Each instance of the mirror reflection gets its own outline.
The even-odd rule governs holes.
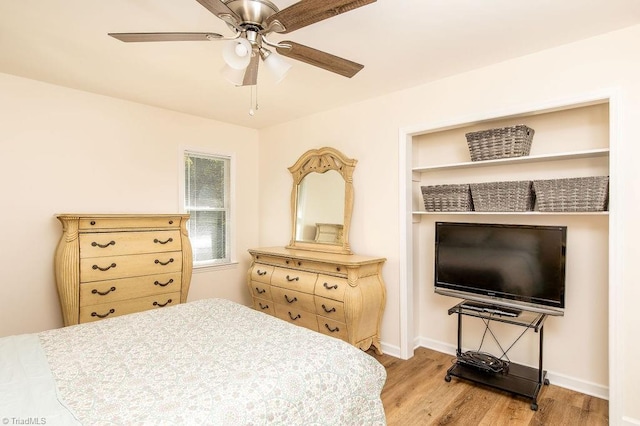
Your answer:
[[[296,213],[295,241],[313,242],[323,244],[342,244],[344,235],[343,230],[344,226],[345,198],[345,181],[341,174],[334,170],[329,170],[324,173],[310,173],[303,178],[298,186]]]

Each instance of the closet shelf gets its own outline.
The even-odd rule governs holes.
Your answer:
[[[609,155],[609,148],[603,148],[601,149],[595,149],[579,151],[560,153],[529,156],[480,161],[473,161],[430,166],[420,167],[416,167],[411,170],[414,172],[425,172],[441,170],[449,170],[463,168],[472,168],[513,164],[541,162],[559,160],[568,160],[584,158],[604,157]]]
[[[455,212],[445,211],[441,212],[413,211],[412,215],[490,215],[513,215],[536,216],[549,216],[560,215],[567,216],[565,215],[578,216],[608,216],[610,211],[582,212],[551,212],[529,211],[503,212],[495,212],[465,211]]]

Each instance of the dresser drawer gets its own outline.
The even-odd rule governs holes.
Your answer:
[[[255,297],[254,296],[253,301],[254,309],[258,311],[266,313],[270,315],[275,315],[275,310],[274,305],[275,305],[273,301]]]
[[[324,334],[341,339],[341,340],[348,341],[348,334],[347,327],[345,323],[333,320],[322,316],[318,316],[317,319],[318,331]]]
[[[81,323],[99,320],[105,318],[109,318],[121,315],[127,314],[178,304],[180,303],[180,292],[176,292],[134,299],[125,300],[80,307],[80,321]]]
[[[261,264],[256,263],[253,267],[251,271],[251,280],[266,283],[270,283],[274,268],[273,266]]]
[[[307,293],[313,293],[317,277],[317,274],[301,271],[290,269],[276,267],[273,272],[271,284],[275,286],[282,287]]]
[[[114,216],[116,215],[104,216],[97,215],[90,217],[82,217],[79,221],[79,229],[81,232],[86,231],[90,232],[95,231],[104,231],[121,229],[124,230],[129,230],[141,228],[148,229],[180,229],[182,216],[142,216],[138,217],[130,216]]]
[[[316,295],[315,299],[316,313],[318,314],[336,321],[345,322],[344,304],[341,302],[326,298],[318,297]]]
[[[272,294],[271,285],[260,282],[255,281],[251,281],[251,288],[252,296],[268,300],[272,300]]]
[[[173,272],[175,273],[150,275],[141,277],[127,278],[112,280],[88,282],[80,284],[80,306],[92,305],[133,298],[136,298],[158,294],[181,291],[181,272]]]
[[[88,282],[138,276],[163,273],[177,272],[182,270],[182,252],[177,252],[155,253],[148,254],[115,256],[95,258],[84,258],[80,260],[80,282]]]
[[[301,326],[318,332],[318,326],[316,316],[315,314],[289,306],[287,306],[276,303],[275,306],[275,316],[290,323]]]
[[[315,313],[316,311],[314,300],[314,296],[311,294],[295,291],[294,290],[277,287],[273,287],[271,291],[273,299],[277,304],[281,304],[285,306],[290,306],[296,309],[300,309],[309,312]]]
[[[346,276],[347,272],[346,268],[336,263],[328,262],[321,262],[303,259],[278,256],[273,256],[265,254],[260,254],[255,256],[256,260],[258,260],[262,263],[287,268],[301,269],[317,273],[337,274],[338,275]]]
[[[87,258],[120,255],[135,253],[149,253],[175,251],[181,250],[180,230],[157,230],[156,231],[134,232],[122,232],[92,233],[82,234],[79,236],[81,257]]]
[[[263,264],[267,264],[277,266],[281,266],[287,268],[295,266],[295,260],[285,257],[277,256],[273,256],[260,254],[255,256],[256,260]]]
[[[316,295],[340,301],[344,301],[344,294],[348,284],[346,279],[325,275],[319,275],[315,287],[315,293]]]
[[[338,264],[319,262],[308,260],[301,260],[295,262],[296,266],[303,269],[308,270],[319,273],[333,274],[341,276],[346,277],[347,273],[347,268]]]

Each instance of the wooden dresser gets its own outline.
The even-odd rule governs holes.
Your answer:
[[[248,284],[253,300],[253,308],[284,320],[343,340],[363,350],[373,347],[381,355],[380,338],[380,324],[386,300],[385,288],[381,274],[382,265],[387,259],[346,254],[326,253],[277,247],[249,250],[252,256],[252,263],[248,273]]]
[[[55,277],[65,326],[186,302],[192,272],[192,254],[186,224],[189,214],[129,215],[125,214],[113,215],[62,214],[57,216],[63,227],[63,232],[55,254]]]

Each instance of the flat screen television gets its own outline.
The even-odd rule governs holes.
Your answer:
[[[435,293],[502,306],[562,316],[565,303],[566,226],[517,225],[470,223],[436,222],[435,227]]]

